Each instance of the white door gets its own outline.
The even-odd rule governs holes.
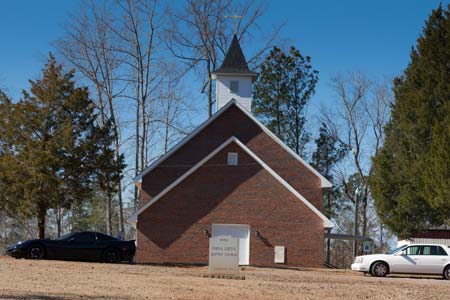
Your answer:
[[[448,256],[444,249],[442,247],[435,245],[426,245],[422,247],[420,259],[420,264],[422,268],[421,271],[422,273],[435,274],[443,274],[444,268],[449,261]]]
[[[389,263],[391,272],[396,273],[413,273],[417,272],[417,267],[419,260],[419,256],[420,246],[409,246],[394,255],[389,259]]]
[[[249,265],[249,251],[250,245],[249,241],[250,237],[250,229],[249,225],[233,224],[212,224],[212,237],[223,236],[231,236],[239,239],[239,265]]]

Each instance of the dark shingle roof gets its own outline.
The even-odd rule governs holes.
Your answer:
[[[256,76],[258,73],[253,72],[249,69],[244,55],[240,46],[239,41],[236,35],[234,35],[233,39],[229,48],[226,54],[223,62],[220,68],[216,69],[213,73],[220,74],[238,74]]]

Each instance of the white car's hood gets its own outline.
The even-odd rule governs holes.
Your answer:
[[[370,255],[365,255],[356,257],[355,259],[362,258],[364,262],[377,260],[380,259],[385,259],[389,257],[392,257],[392,255],[386,254],[368,254]]]
[[[368,258],[384,257],[390,257],[393,255],[385,254],[367,254],[369,255],[364,255],[361,257]]]

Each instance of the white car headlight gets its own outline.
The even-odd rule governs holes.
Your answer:
[[[363,263],[364,259],[363,257],[358,257],[355,259],[355,263],[359,263],[359,264]]]

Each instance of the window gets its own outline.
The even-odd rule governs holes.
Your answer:
[[[96,233],[97,239],[98,240],[102,241],[106,241],[117,240],[116,238],[100,233]]]
[[[77,235],[79,233],[69,233],[67,234],[66,234],[56,239],[57,240],[66,240],[66,241],[71,239]]]
[[[230,92],[234,94],[237,94],[239,90],[239,81],[231,80],[230,83]]]
[[[73,237],[73,240],[76,242],[88,242],[95,241],[95,233],[91,232],[81,232],[83,233],[79,233]]]
[[[420,248],[419,246],[413,246],[409,247],[404,250],[406,255],[419,255],[420,251],[419,252]]]
[[[233,152],[229,152],[228,155],[228,165],[238,165],[238,153]]]
[[[440,255],[447,256],[447,254],[443,248],[439,246],[423,246],[423,250],[422,255]]]
[[[435,247],[427,246],[425,246],[421,249],[423,249],[421,254],[424,255],[434,255],[436,254],[432,254],[435,252],[436,252],[436,251]]]
[[[435,246],[438,248],[437,251],[438,254],[436,255],[448,256],[447,252],[441,247],[439,246]]]

